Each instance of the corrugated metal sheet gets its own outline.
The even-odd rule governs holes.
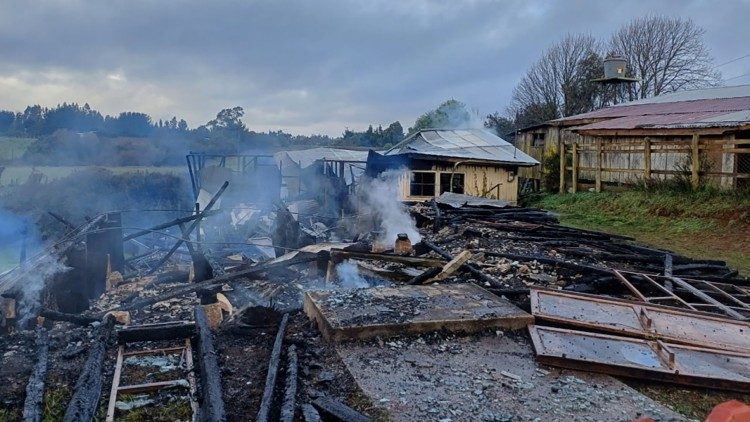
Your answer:
[[[616,107],[645,104],[662,103],[685,101],[691,101],[709,99],[720,99],[744,97],[750,97],[750,84],[745,85],[729,86],[712,88],[689,90],[681,91],[633,101],[615,106]]]
[[[609,119],[622,117],[656,115],[682,114],[687,113],[727,113],[745,110],[750,110],[750,97],[743,97],[739,98],[719,99],[712,99],[666,103],[659,103],[636,105],[626,105],[607,108],[551,121],[558,123],[570,122],[587,119]]]
[[[645,115],[639,115],[616,118],[602,121],[583,126],[577,128],[577,130],[619,129],[655,128],[676,127],[684,127],[712,125],[717,122],[728,122],[726,116],[735,113],[711,112],[696,112],[692,113]],[[735,125],[743,120],[731,122]]]
[[[386,152],[385,155],[396,155],[409,154],[475,160],[482,160],[522,166],[530,166],[539,164],[539,162],[503,139],[481,129],[443,130],[428,129],[417,132]]]
[[[368,151],[358,150],[353,150],[334,148],[321,147],[302,150],[283,151],[275,154],[274,156],[278,162],[285,153],[290,159],[299,164],[301,168],[305,168],[311,165],[316,161],[321,160],[354,161],[367,162]]]

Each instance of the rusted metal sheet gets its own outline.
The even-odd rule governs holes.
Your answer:
[[[746,392],[750,391],[750,354],[740,352],[722,351],[653,340],[649,340],[531,325],[529,330],[539,362],[550,365],[642,379],[672,382],[680,384],[733,390]]]
[[[585,328],[592,330],[645,338],[657,338],[667,341],[716,349],[750,351],[750,323],[722,317],[706,313],[616,299],[606,299],[599,296],[542,289],[534,289],[530,292],[532,314],[538,319]]]
[[[698,280],[625,271],[613,270],[616,277],[640,300],[645,302],[678,307],[721,314],[740,320],[746,320],[750,318],[750,296],[747,291],[734,285]]]

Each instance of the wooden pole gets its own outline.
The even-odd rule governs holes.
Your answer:
[[[651,156],[651,141],[649,137],[644,138],[644,181],[647,182],[651,180],[651,163],[652,165]]]
[[[572,192],[577,193],[578,181],[579,153],[578,144],[577,142],[574,142],[572,148]]]
[[[700,182],[699,175],[700,160],[699,149],[699,136],[697,133],[693,135],[692,139],[691,152],[691,168],[692,172],[691,177],[691,181],[693,188],[697,188]]]
[[[222,395],[221,378],[221,374],[218,361],[218,357],[213,344],[213,338],[209,326],[205,310],[200,306],[195,306],[194,311],[198,348],[197,353],[200,370],[200,377],[202,389],[202,397],[200,405],[201,420],[208,421],[226,421],[227,419]]]
[[[565,145],[561,138],[559,141],[560,169],[559,167],[559,193],[561,194],[565,193]]]
[[[601,192],[602,188],[602,138],[598,137],[596,143],[596,153],[597,157],[596,158],[597,166],[595,184],[595,192]]]

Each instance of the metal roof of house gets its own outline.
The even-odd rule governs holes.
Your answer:
[[[539,164],[539,162],[503,139],[482,129],[441,130],[437,129],[425,129],[417,132],[387,151],[384,155],[415,155],[488,161],[521,166],[531,166]]]
[[[727,127],[750,124],[750,84],[741,86],[714,88],[679,92],[661,95],[656,97],[634,101],[586,113],[554,120],[549,123],[555,125],[570,126],[584,124],[574,129],[578,131],[601,130],[658,129]]]
[[[285,154],[302,168],[308,167],[318,160],[351,161],[367,162],[368,150],[352,150],[336,148],[323,147],[299,150],[284,151],[274,154],[278,161],[280,154]]]

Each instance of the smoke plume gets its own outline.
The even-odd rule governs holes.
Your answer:
[[[367,280],[359,274],[359,270],[356,264],[349,261],[345,261],[336,266],[336,270],[342,288],[365,288],[370,286]]]
[[[358,207],[360,214],[367,214],[372,213],[383,232],[378,241],[384,244],[393,246],[399,233],[406,233],[413,244],[422,240],[416,226],[416,222],[409,214],[406,208],[399,198],[399,180],[405,173],[404,169],[392,170],[381,173],[378,178],[365,180],[359,187],[359,202]]]

